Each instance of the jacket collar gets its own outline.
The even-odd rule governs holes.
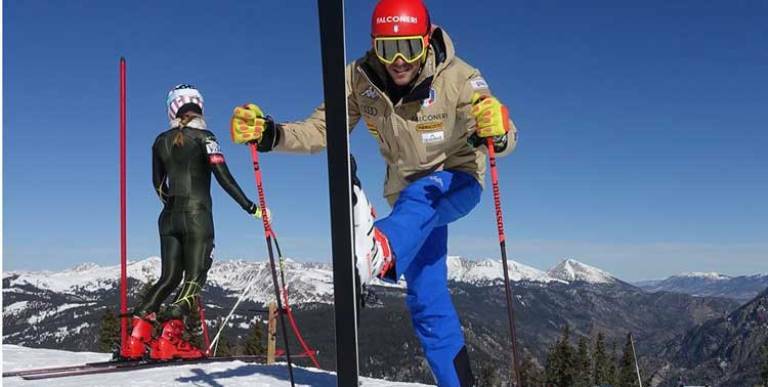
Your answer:
[[[422,69],[414,82],[410,91],[404,95],[401,102],[405,103],[429,98],[432,82],[436,76],[452,63],[455,57],[455,50],[452,41],[446,32],[441,28],[437,26],[433,26],[432,35],[430,41],[430,45],[426,60],[422,65]],[[389,76],[384,65],[379,61],[374,51],[370,49],[359,62],[359,67],[368,77],[371,83],[382,91],[386,91],[387,80]]]
[[[207,129],[207,125],[203,117],[195,117],[184,127],[205,130]],[[181,121],[180,117],[170,121],[170,125],[171,129],[177,128],[181,126]]]

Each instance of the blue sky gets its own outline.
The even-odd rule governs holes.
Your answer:
[[[521,134],[519,149],[499,163],[510,258],[544,269],[567,257],[582,260],[630,280],[656,278],[683,271],[717,271],[729,274],[768,272],[768,126],[768,46],[767,3],[759,1],[727,2],[675,1],[616,2],[502,1],[453,2],[429,0],[433,22],[446,27],[461,57],[481,70],[497,96],[508,105]],[[227,1],[43,2],[3,1],[4,269],[59,269],[87,261],[108,264],[118,263],[118,60],[121,55],[128,59],[129,137],[129,257],[135,259],[159,254],[156,220],[161,207],[151,188],[150,147],[156,135],[166,128],[165,96],[169,87],[181,82],[197,84],[205,96],[209,124],[220,137],[231,170],[245,191],[255,200],[255,188],[247,150],[228,142],[227,123],[232,107],[251,100],[278,120],[303,119],[323,99],[316,3]],[[269,153],[262,158],[268,203],[275,215],[275,227],[286,255],[304,260],[330,262],[326,157]],[[217,258],[265,259],[263,232],[219,187],[213,187]],[[498,257],[492,198],[488,190],[476,211],[450,228],[450,253],[474,257]],[[351,134],[353,151],[360,162],[362,179],[381,214],[389,211],[380,194],[384,167],[372,138],[360,128]],[[368,48],[371,1],[348,1],[346,12],[348,61]]]

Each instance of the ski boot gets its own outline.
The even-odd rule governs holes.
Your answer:
[[[397,281],[395,274],[395,261],[387,237],[374,226],[375,212],[359,184],[358,180],[353,185],[353,224],[356,266],[361,285],[366,286],[374,277],[393,283]]]
[[[162,333],[156,344],[152,347],[150,357],[154,360],[170,360],[175,358],[188,359],[197,359],[204,356],[202,351],[183,339],[182,335],[184,331],[184,324],[181,319],[173,319],[164,323]]]
[[[154,341],[152,336],[156,314],[152,313],[142,316],[144,317],[134,316],[133,318],[131,335],[129,336],[124,350],[121,354],[122,358],[134,360],[143,358],[148,353],[148,349],[152,346]]]

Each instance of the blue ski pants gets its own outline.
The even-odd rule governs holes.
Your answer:
[[[389,216],[376,222],[375,226],[387,236],[394,255],[397,278],[404,274],[407,284],[406,302],[411,314],[412,323],[439,387],[458,387],[467,383],[469,368],[461,325],[451,299],[447,284],[447,225],[469,213],[480,200],[482,187],[472,175],[457,171],[438,171],[413,182],[401,192]]]

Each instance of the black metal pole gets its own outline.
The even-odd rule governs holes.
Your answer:
[[[327,148],[330,206],[331,212],[332,248],[334,279],[334,295],[336,346],[338,386],[349,387],[358,385],[359,364],[358,359],[356,282],[353,252],[350,163],[345,80],[345,65],[344,0],[318,0],[326,123]]]

